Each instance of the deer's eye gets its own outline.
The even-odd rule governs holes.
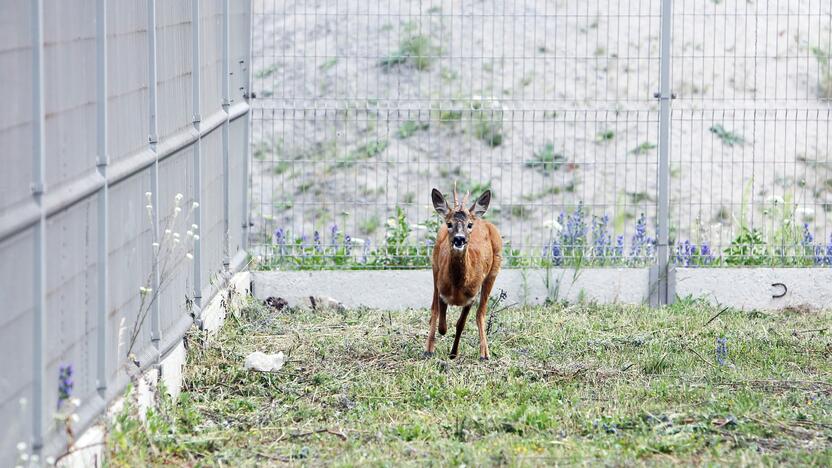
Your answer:
[[[467,227],[470,231],[473,227],[473,223],[469,223]]]
[[[452,223],[447,223],[447,227],[450,229],[454,228],[453,227]]]

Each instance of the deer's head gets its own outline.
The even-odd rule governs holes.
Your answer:
[[[453,207],[449,205],[443,194],[434,187],[431,194],[433,204],[436,211],[443,217],[448,233],[448,238],[454,252],[463,253],[467,247],[470,236],[475,227],[475,221],[483,216],[487,210],[491,200],[491,192],[487,189],[468,209],[466,206],[470,193],[466,194],[462,201],[458,202],[456,187],[454,191]]]

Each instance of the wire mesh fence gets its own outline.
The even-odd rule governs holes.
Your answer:
[[[461,192],[493,190],[492,206],[486,217],[497,225],[504,237],[506,264],[513,266],[630,266],[656,263],[659,187],[659,85],[661,60],[670,60],[672,93],[669,136],[670,258],[680,265],[813,264],[826,262],[825,200],[832,188],[832,178],[826,177],[829,109],[832,92],[830,5],[821,1],[763,3],[673,1],[670,55],[660,56],[662,0],[636,0],[616,2],[476,1],[335,1],[314,3],[278,0],[255,2],[253,24],[253,73],[257,98],[252,113],[252,246],[267,268],[425,268],[439,224],[428,197],[433,186],[448,194],[456,182]]]

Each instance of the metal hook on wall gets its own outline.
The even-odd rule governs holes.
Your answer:
[[[788,290],[787,286],[783,283],[772,283],[772,288],[782,288],[782,293],[778,294],[774,293],[772,294],[772,298],[781,298],[785,296],[787,294]]]

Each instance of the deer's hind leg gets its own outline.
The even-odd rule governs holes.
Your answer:
[[[484,279],[480,295],[480,301],[478,306],[476,319],[478,328],[480,343],[480,360],[488,360],[490,356],[489,351],[485,326],[487,310],[487,307],[492,288],[496,279],[496,275],[489,275]]]

